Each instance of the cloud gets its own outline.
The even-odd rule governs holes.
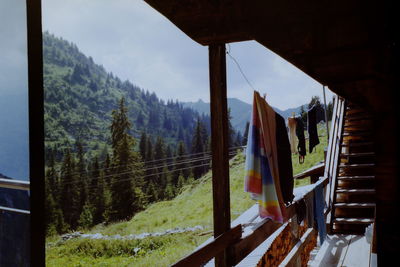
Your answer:
[[[208,54],[207,47],[202,46],[193,41],[168,20],[143,1],[119,0],[114,1],[102,0],[91,1],[83,0],[43,0],[43,22],[44,28],[55,34],[75,43],[86,54],[92,56],[94,60],[123,79],[128,79],[140,87],[154,91],[161,99],[178,99],[182,101],[195,101],[200,98],[209,101]],[[260,92],[267,93],[269,102],[276,107],[283,109],[308,103],[312,95],[322,95],[321,85],[287,62],[255,41],[230,44],[231,53],[238,61],[249,80]],[[249,103],[252,101],[252,91],[231,59],[227,57],[228,96],[238,98]]]
[[[1,0],[0,3],[0,55],[0,93],[2,96],[10,94],[27,94],[27,59],[26,14],[25,3],[24,1],[6,0]]]

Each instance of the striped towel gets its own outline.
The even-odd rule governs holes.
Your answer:
[[[251,193],[252,198],[259,201],[259,213],[261,218],[269,218],[275,221],[283,223],[284,211],[285,211],[279,184],[279,174],[277,161],[275,112],[257,92],[254,93],[252,116],[248,136],[248,140],[246,152],[245,175],[245,191]]]

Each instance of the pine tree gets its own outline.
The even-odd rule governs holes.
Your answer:
[[[197,179],[201,177],[205,172],[205,167],[203,166],[204,162],[201,158],[206,154],[204,154],[203,131],[203,126],[199,118],[197,121],[195,130],[194,135],[192,141],[192,151],[191,149],[192,154],[194,154],[192,158],[194,162],[192,163],[194,167],[192,169],[193,175],[195,179]]]
[[[46,235],[53,235],[57,233],[55,225],[55,218],[56,204],[53,198],[53,196],[50,189],[48,176],[46,174],[45,179],[45,219]]]
[[[242,144],[243,146],[247,146],[248,137],[249,131],[249,121],[246,122],[245,131],[243,137]]]
[[[142,159],[145,160],[146,158],[146,153],[147,141],[147,137],[146,132],[143,131],[140,139],[139,145],[139,149]]]
[[[155,184],[158,186],[159,192],[158,194],[160,198],[164,198],[164,192],[166,188],[167,183],[166,178],[166,172],[168,172],[165,159],[166,157],[166,152],[165,143],[162,137],[158,136],[155,144],[154,151],[154,159],[157,160],[155,164],[159,167],[156,169]]]
[[[228,112],[228,133],[229,141],[228,139],[229,148],[233,147],[235,146],[236,132],[234,128],[231,123],[232,118],[231,115],[231,110],[229,107]]]
[[[75,170],[75,161],[69,149],[67,147],[66,151],[61,169],[61,191],[60,204],[65,222],[71,229],[76,229],[80,214],[79,209],[80,200],[79,196],[78,181]]]
[[[112,112],[111,136],[113,152],[113,157],[112,162],[114,174],[111,184],[111,191],[112,199],[111,208],[114,221],[115,220],[128,219],[136,212],[144,207],[135,206],[135,203],[140,203],[143,201],[136,198],[142,198],[143,194],[139,193],[142,189],[143,184],[141,171],[142,167],[141,158],[139,153],[133,151],[135,144],[135,140],[129,133],[131,126],[127,116],[128,112],[126,107],[124,98],[121,98],[119,105],[119,109]]]
[[[78,221],[79,227],[84,228],[82,229],[87,229],[93,225],[93,218],[91,205],[89,203],[85,203],[85,205],[84,205]]]
[[[166,154],[165,152],[166,158],[166,163],[168,167],[168,171],[172,171],[174,166],[173,165],[173,160],[174,162],[172,150],[170,145],[167,145],[166,148]]]
[[[79,204],[78,209],[79,214],[83,211],[83,207],[87,201],[88,195],[87,183],[86,164],[84,157],[83,146],[79,139],[78,139],[76,143],[77,155],[77,161],[76,170],[78,182],[79,196]]]
[[[188,164],[186,163],[189,158],[186,155],[186,150],[185,145],[181,140],[178,144],[177,155],[175,159],[175,163],[174,166],[175,166],[173,174],[173,182],[176,186],[178,183],[180,175],[184,180],[184,181],[189,177],[190,171],[188,168]]]

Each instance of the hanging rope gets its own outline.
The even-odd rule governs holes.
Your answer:
[[[229,44],[227,44],[228,46],[228,50],[226,52],[227,55],[231,58],[238,68],[243,77],[248,84],[253,90],[254,91],[255,91],[254,87],[250,82],[244,73],[240,65],[236,59],[230,54],[230,51],[231,49]]]

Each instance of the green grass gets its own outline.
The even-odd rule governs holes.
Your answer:
[[[156,237],[151,237],[140,240],[123,241],[113,240],[98,240],[80,239],[61,242],[59,237],[52,237],[47,239],[46,262],[48,266],[167,266],[189,253],[212,235],[198,232],[187,233]],[[212,230],[212,202],[211,173],[209,172],[200,179],[184,187],[181,193],[174,199],[152,204],[145,210],[134,216],[131,220],[120,222],[105,226],[99,225],[91,229],[88,233],[101,233],[105,235],[113,235],[117,234],[124,235],[161,231],[178,227],[192,227],[198,225],[205,227],[203,233]],[[232,221],[255,203],[243,189],[244,165],[244,156],[240,154],[230,161],[230,181],[231,215]],[[312,154],[306,154],[305,164],[298,164],[298,155],[292,155],[293,171],[296,175],[323,160],[323,153],[327,142],[325,137],[320,137],[320,143]],[[295,181],[295,186],[300,186],[309,183],[309,179]],[[326,130],[320,125],[319,134],[325,135]],[[134,253],[134,247],[141,248],[139,253]]]

